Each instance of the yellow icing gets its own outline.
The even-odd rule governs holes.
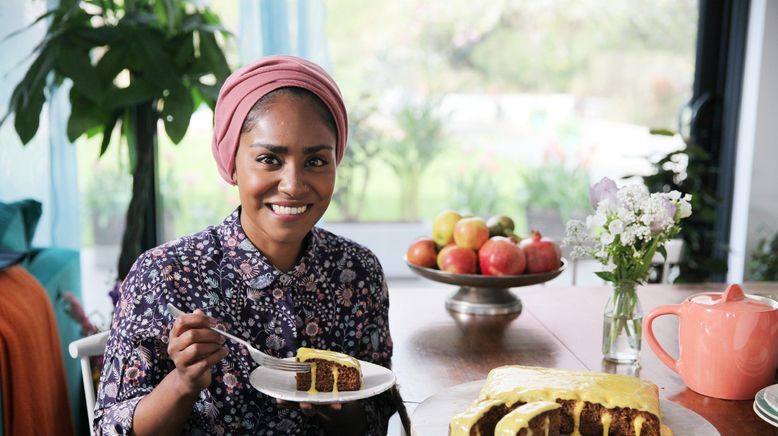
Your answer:
[[[610,426],[612,422],[612,417],[609,413],[605,412],[604,412],[601,417],[601,422],[603,426],[603,436],[608,436]]]
[[[325,350],[321,350],[302,347],[297,349],[297,361],[304,362],[313,359],[319,359],[329,361],[347,367],[351,367],[361,371],[360,365],[358,360],[351,356],[341,353]]]
[[[490,401],[486,401],[473,404],[464,412],[454,416],[450,421],[450,436],[466,436],[470,435],[470,430],[475,423],[483,417],[483,415],[493,408],[503,404],[501,401],[494,400]]]
[[[580,431],[580,416],[585,405],[584,401],[576,401],[573,411],[574,428],[571,434],[573,436],[581,436]]]
[[[664,424],[660,424],[660,435],[663,436],[673,436],[673,432],[672,431],[668,426]]]
[[[645,418],[642,416],[636,416],[633,422],[634,433],[636,436],[640,436],[642,428],[643,423],[645,422]]]
[[[311,366],[311,383],[310,387],[308,391],[309,394],[314,394],[318,392],[316,388],[316,365],[314,364],[312,365]]]
[[[548,401],[538,401],[525,404],[512,411],[506,415],[495,425],[494,436],[515,436],[518,431],[523,428],[529,429],[529,421],[533,418],[545,412],[556,409],[560,407],[559,403]]]
[[[602,405],[607,408],[626,407],[651,413],[659,417],[658,389],[654,384],[631,376],[579,371],[572,371],[515,365],[499,367],[490,371],[486,382],[479,395],[479,400],[496,399],[511,405],[519,401],[524,402],[564,400],[585,401]],[[580,409],[575,415],[577,432]]]

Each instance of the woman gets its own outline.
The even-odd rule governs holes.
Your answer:
[[[215,112],[213,151],[221,177],[238,187],[241,205],[221,223],[141,254],[123,284],[114,316],[97,397],[95,425],[98,434],[316,434],[382,434],[393,409],[388,393],[367,400],[324,406],[280,402],[257,391],[249,384],[249,375],[256,366],[245,348],[207,329],[214,324],[253,343],[260,350],[278,357],[294,356],[298,347],[328,348],[388,367],[393,349],[388,324],[388,294],[382,270],[377,258],[366,248],[314,226],[326,211],[334,189],[336,166],[344,155],[347,136],[347,115],[337,84],[323,69],[306,60],[288,56],[272,56],[234,72],[222,86]],[[164,308],[169,302],[191,313],[174,319]]]

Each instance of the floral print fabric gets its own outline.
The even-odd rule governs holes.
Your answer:
[[[198,308],[217,320],[222,328],[247,340],[263,352],[280,357],[295,356],[298,346],[332,350],[388,367],[393,349],[388,324],[388,292],[381,267],[375,255],[366,248],[319,228],[314,228],[307,237],[300,260],[289,273],[276,270],[247,238],[241,227],[239,208],[220,224],[152,249],[141,255],[122,284],[107,345],[103,370],[98,391],[94,426],[98,434],[130,434],[135,406],[175,367],[167,354],[167,339],[174,320],[164,307],[169,302],[190,313]],[[262,394],[249,384],[249,374],[257,367],[245,348],[228,339],[229,354],[212,368],[212,384],[202,392],[184,428],[184,434],[232,435],[239,434],[280,435],[319,435],[323,432],[318,418],[305,416],[298,410],[278,407],[275,399]],[[394,410],[389,392],[363,401],[370,434],[385,434],[386,423]]]

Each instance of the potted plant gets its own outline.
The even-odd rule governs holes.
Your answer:
[[[525,168],[521,171],[521,179],[523,183],[518,194],[520,202],[524,204],[526,209],[528,230],[541,230],[546,235],[556,237],[564,236],[565,232],[564,221],[582,216],[589,206],[588,202],[589,172],[581,166],[570,167],[564,161],[544,162],[541,166]]]
[[[690,138],[682,138],[685,146],[652,161],[655,169],[655,174],[643,177],[644,184],[653,192],[668,192],[674,190],[694,193],[691,203],[695,212],[688,220],[678,236],[684,240],[685,254],[679,264],[680,274],[675,282],[701,282],[725,275],[727,268],[726,260],[715,257],[714,252],[716,210],[720,200],[710,181],[715,179],[718,170],[709,152],[692,142]],[[676,132],[666,129],[651,129],[652,135],[675,136]]]
[[[14,89],[9,105],[9,113],[15,113],[15,128],[23,144],[28,143],[38,130],[40,113],[44,102],[50,94],[46,92],[51,76],[55,87],[68,78],[73,84],[70,93],[71,112],[67,126],[68,139],[73,141],[82,136],[102,135],[101,156],[109,146],[113,133],[117,131],[127,145],[133,182],[132,193],[127,212],[118,269],[119,280],[123,279],[139,254],[157,243],[144,229],[155,216],[153,203],[155,184],[155,150],[158,120],[162,121],[167,134],[175,144],[185,136],[193,111],[204,103],[213,108],[220,87],[230,71],[217,37],[227,35],[216,15],[199,3],[182,0],[139,0],[129,1],[107,0],[61,0],[58,6],[36,20],[49,19],[49,24],[44,40],[34,51],[35,59],[22,80]]]
[[[402,132],[401,138],[387,141],[383,156],[400,181],[401,205],[403,216],[407,219],[413,221],[418,220],[418,195],[421,178],[426,168],[437,155],[444,145],[443,120],[438,111],[438,102],[433,100],[425,100],[418,104],[408,103],[395,114],[397,123]]]
[[[339,221],[348,222],[358,222],[360,217],[365,200],[370,177],[369,167],[380,154],[382,133],[371,125],[369,117],[376,111],[376,106],[369,95],[363,95],[358,104],[353,105],[349,115],[349,145],[346,149],[346,154],[337,171],[337,184],[332,200],[336,205],[339,216]]]

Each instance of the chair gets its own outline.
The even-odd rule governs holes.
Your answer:
[[[655,264],[661,264],[662,266],[661,278],[660,283],[669,283],[669,277],[671,269],[675,266],[679,264],[682,258],[684,246],[684,242],[683,239],[673,239],[666,242],[665,246],[667,257],[663,258],[660,253],[656,253],[652,261]]]
[[[90,362],[90,357],[99,356],[104,354],[109,332],[105,331],[72,342],[68,345],[69,353],[72,358],[80,360],[84,391],[88,417],[90,435],[94,436],[94,431],[92,425],[94,418],[95,394],[95,388],[92,379],[92,370]]]
[[[94,436],[94,431],[92,425],[94,419],[95,395],[95,388],[92,382],[92,370],[90,362],[90,357],[99,356],[104,354],[105,349],[108,338],[109,331],[105,331],[71,342],[68,349],[72,358],[80,360],[85,398],[88,415],[90,435]],[[408,416],[398,391],[393,387],[392,392],[393,399],[398,407],[398,412],[391,417],[389,427],[390,431],[389,435],[405,436],[410,424],[409,423]]]

